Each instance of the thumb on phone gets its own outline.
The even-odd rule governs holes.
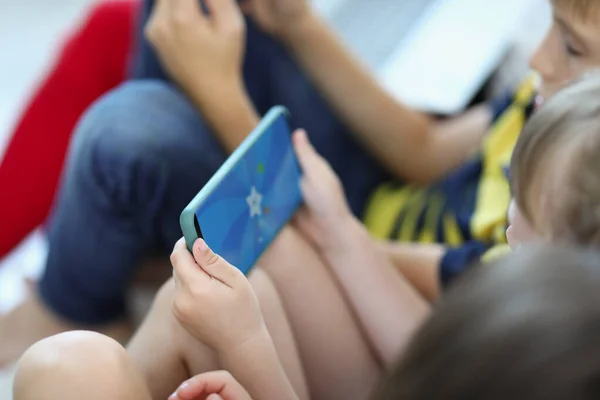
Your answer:
[[[311,154],[313,150],[307,135],[306,131],[302,129],[299,129],[293,132],[292,140],[295,152],[301,167],[304,171],[310,164],[310,160]]]
[[[196,263],[210,276],[222,282],[228,286],[232,287],[240,273],[239,270],[230,264],[211,249],[203,239],[198,239],[193,246],[193,253]]]
[[[315,176],[315,174],[319,174],[325,161],[312,145],[305,130],[299,129],[293,133],[293,144],[298,161],[303,172],[308,176]]]

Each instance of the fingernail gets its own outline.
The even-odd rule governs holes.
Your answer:
[[[175,392],[169,396],[168,400],[173,400],[177,398],[177,392]]]
[[[305,130],[303,129],[299,129],[298,133],[299,139],[305,142],[306,142],[307,138],[307,135]]]
[[[189,383],[187,381],[183,383],[178,387],[178,390],[180,390],[184,389],[188,387]]]
[[[200,251],[203,252],[207,251],[208,249],[208,247],[206,243],[203,239],[199,239],[199,244],[198,246]]]

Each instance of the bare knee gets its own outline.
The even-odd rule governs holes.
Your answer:
[[[15,400],[76,399],[86,398],[91,400],[111,398],[126,398],[134,400],[148,400],[149,396],[143,382],[129,358],[124,348],[117,342],[105,336],[93,332],[74,331],[50,337],[35,344],[26,352],[18,363],[14,384],[14,396]]]

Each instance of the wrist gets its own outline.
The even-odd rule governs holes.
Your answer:
[[[262,330],[250,339],[229,349],[218,352],[218,360],[223,369],[228,370],[248,392],[254,399],[298,399],[288,379],[282,366],[274,344],[265,325]]]
[[[328,239],[323,243],[321,243],[321,251],[326,257],[331,256],[336,256],[347,251],[348,246],[353,246],[357,240],[364,232],[364,228],[360,222],[352,214],[348,213],[347,215],[332,222],[327,224],[329,228],[325,236]]]
[[[187,88],[184,88],[191,99],[198,107],[203,114],[207,114],[210,112],[214,112],[224,108],[223,106],[236,105],[243,103],[250,102],[249,97],[246,91],[244,83],[241,77],[237,78],[221,79],[210,81],[198,80]]]
[[[261,329],[250,335],[245,339],[236,343],[222,343],[216,350],[221,361],[224,364],[230,365],[231,363],[242,362],[259,362],[263,358],[267,356],[271,351],[275,351],[272,339],[265,325]]]
[[[204,85],[195,87],[190,96],[202,115],[205,121],[212,129],[217,138],[228,152],[233,151],[257,125],[260,119],[246,91],[244,84],[239,80],[229,80],[228,83],[217,83],[210,86]]]
[[[320,16],[313,11],[312,7],[308,7],[306,11],[303,12],[301,16],[297,17],[295,23],[286,24],[277,34],[277,36],[284,45],[291,46],[308,38],[323,22]]]

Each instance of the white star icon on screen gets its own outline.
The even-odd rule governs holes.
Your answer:
[[[256,189],[254,186],[252,186],[250,194],[246,199],[247,204],[248,202],[250,216],[251,218],[255,216],[262,216],[262,207],[261,205],[263,197]]]

